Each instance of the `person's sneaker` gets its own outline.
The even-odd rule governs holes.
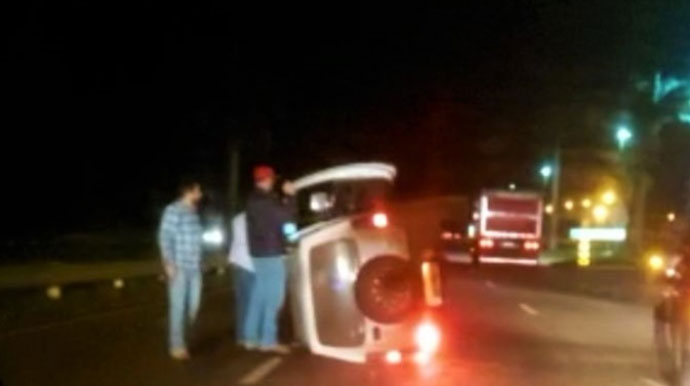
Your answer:
[[[187,350],[183,348],[177,348],[175,349],[171,349],[170,351],[170,355],[172,359],[182,361],[191,359],[190,358],[190,356]]]
[[[259,347],[260,352],[273,353],[283,355],[291,354],[290,353],[291,351],[289,347],[284,345],[276,344],[277,345],[269,346],[263,346]]]

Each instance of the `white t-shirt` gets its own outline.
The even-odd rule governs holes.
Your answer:
[[[241,212],[232,219],[232,241],[229,254],[229,262],[248,271],[254,271],[254,268],[249,250],[247,230],[246,212]]]

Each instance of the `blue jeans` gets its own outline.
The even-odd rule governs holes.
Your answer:
[[[247,329],[246,323],[247,317],[247,312],[253,287],[255,283],[255,273],[237,266],[233,266],[233,279],[235,298],[235,315],[236,321],[235,325],[236,337],[238,343],[246,343],[249,341],[245,335]]]
[[[277,344],[277,324],[278,314],[284,300],[286,283],[286,269],[283,255],[273,257],[252,258],[256,277],[254,289],[251,294],[245,322],[245,337],[249,343],[257,344],[262,347],[269,347]]]
[[[186,349],[186,340],[185,338],[187,330],[194,322],[198,313],[201,298],[202,280],[202,275],[200,270],[194,269],[184,269],[178,268],[173,279],[168,281],[169,304],[169,345],[170,349]]]

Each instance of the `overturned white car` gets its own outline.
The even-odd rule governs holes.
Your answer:
[[[431,263],[411,262],[405,233],[390,217],[386,207],[386,200],[397,172],[393,166],[380,163],[360,163],[335,167],[296,179],[298,214],[298,230],[291,238],[293,243],[288,262],[291,274],[290,287],[290,300],[297,338],[314,354],[354,362],[381,360],[391,364],[410,360],[423,363],[430,360],[440,343],[440,331],[428,313],[429,305],[440,304],[440,286],[437,268]]]

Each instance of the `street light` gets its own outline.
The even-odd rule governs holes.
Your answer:
[[[667,218],[668,222],[674,222],[676,219],[676,214],[674,212],[670,212],[667,214]]]
[[[564,204],[564,208],[568,211],[569,211],[573,210],[574,206],[574,202],[571,200],[566,200]]]
[[[607,205],[611,205],[615,203],[617,198],[616,193],[612,190],[607,190],[607,191],[603,193],[601,198],[603,203]]]
[[[620,149],[621,149],[625,148],[632,138],[633,135],[631,130],[626,126],[624,125],[619,125],[616,131],[616,139],[618,143]]]
[[[539,171],[544,180],[546,181],[551,177],[553,173],[553,169],[551,165],[547,164],[544,164],[540,169],[540,171]]]
[[[609,210],[603,205],[597,205],[592,209],[592,214],[595,220],[600,223],[605,221],[607,218],[609,214]]]
[[[581,201],[581,203],[582,207],[588,209],[586,208],[590,208],[592,204],[592,201],[588,198],[586,198]]]

